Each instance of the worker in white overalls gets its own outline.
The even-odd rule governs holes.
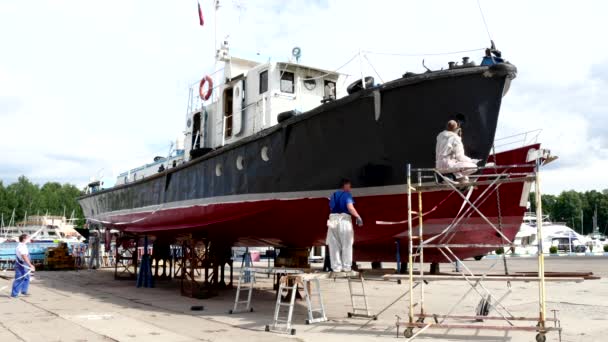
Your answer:
[[[30,279],[30,274],[35,271],[35,267],[31,262],[28,249],[26,245],[31,240],[27,234],[23,234],[19,236],[19,243],[16,248],[16,261],[14,266],[15,270],[15,278],[12,287],[11,297],[15,298],[21,295],[29,296],[28,291]]]
[[[332,272],[350,272],[352,264],[352,248],[354,240],[354,235],[352,221],[352,217],[355,217],[357,226],[363,226],[363,221],[354,206],[354,200],[351,193],[351,184],[350,180],[344,179],[341,183],[341,189],[333,193],[330,199],[330,216],[327,224],[328,228],[326,240],[329,250]]]
[[[474,174],[477,170],[478,159],[471,159],[465,155],[464,148],[461,137],[461,129],[456,121],[450,120],[447,124],[446,130],[442,131],[437,137],[436,152],[436,167],[439,172],[451,172],[447,176],[460,183],[465,183],[469,181],[468,175]]]

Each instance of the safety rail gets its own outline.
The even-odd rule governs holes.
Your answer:
[[[495,139],[494,142],[494,153],[497,151],[503,151],[509,148],[515,148],[527,146],[532,144],[536,144],[541,133],[542,133],[542,129],[537,129],[528,131],[516,134]]]

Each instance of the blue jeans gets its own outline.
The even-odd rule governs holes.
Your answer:
[[[15,279],[13,283],[12,288],[11,296],[16,297],[20,294],[27,294],[29,286],[30,278],[29,269],[23,264],[16,260],[15,267]]]

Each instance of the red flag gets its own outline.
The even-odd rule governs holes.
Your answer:
[[[200,26],[203,26],[204,24],[204,22],[202,10],[200,4],[200,2],[196,2],[198,3],[198,8],[199,22]]]

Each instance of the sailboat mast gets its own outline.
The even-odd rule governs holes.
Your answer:
[[[581,208],[581,233],[583,236],[584,232],[584,220],[583,211]]]
[[[599,229],[597,222],[597,204],[596,202],[595,207],[593,219],[593,223],[592,232],[595,233],[595,232],[600,230]]]

